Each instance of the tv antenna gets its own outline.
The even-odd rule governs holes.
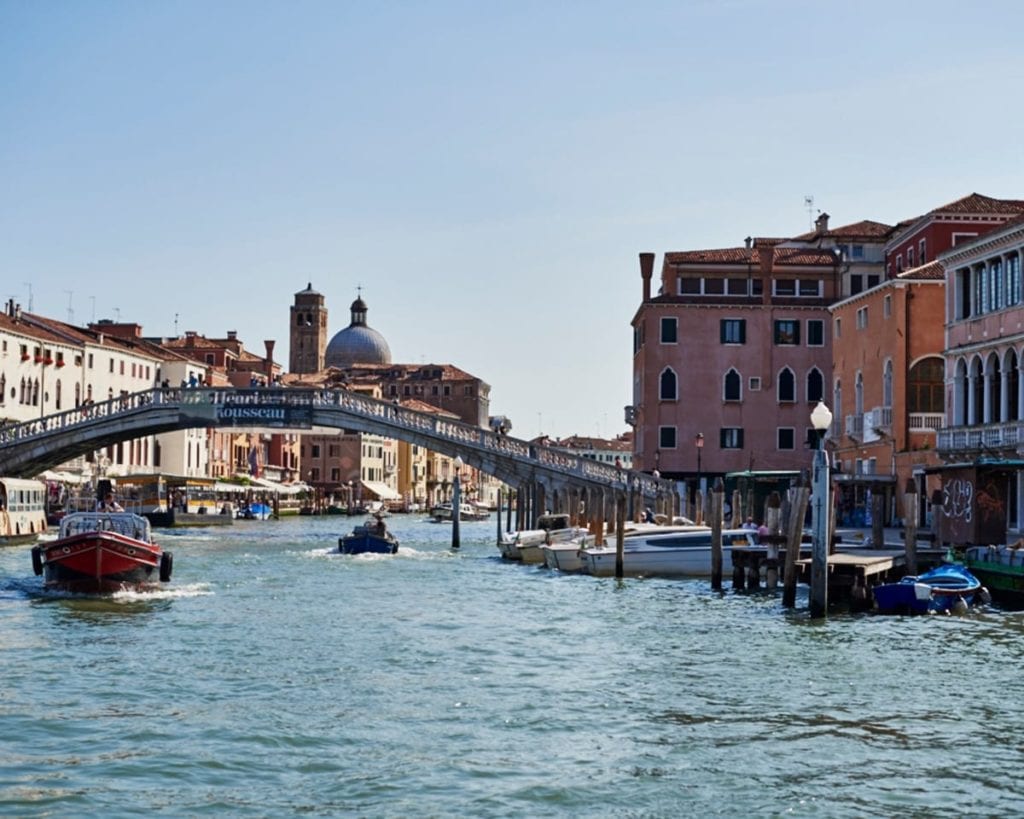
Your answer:
[[[813,195],[805,195],[804,200],[804,205],[808,212],[809,225],[809,229],[813,229],[813,221],[814,199]]]
[[[179,314],[176,312],[174,315],[174,334],[176,338],[178,335],[178,328]]]
[[[24,282],[23,284],[28,288],[28,292],[29,296],[28,301],[28,312],[33,312],[33,299],[32,282]]]
[[[115,315],[115,319],[117,323],[120,323],[120,310],[117,306],[113,308]]]
[[[67,310],[68,320],[68,324],[74,324],[74,313],[72,305],[73,295],[73,290],[65,290],[64,292],[68,294],[68,306]]]

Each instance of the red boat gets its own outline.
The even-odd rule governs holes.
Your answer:
[[[38,545],[32,549],[33,569],[36,575],[43,575],[47,586],[88,593],[107,592],[155,585],[157,577],[162,583],[170,580],[173,564],[172,553],[164,550],[152,540],[150,524],[146,518],[127,512],[76,512],[61,518],[58,538],[52,542]]]

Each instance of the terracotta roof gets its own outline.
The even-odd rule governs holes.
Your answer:
[[[17,321],[5,312],[0,314],[0,328],[5,330],[40,342],[59,343],[74,345],[80,342],[71,340],[44,327],[37,326],[34,322],[25,320],[26,314],[22,314],[23,318]]]
[[[960,214],[1004,214],[1024,212],[1024,200],[1006,200],[989,197],[975,192],[955,201],[929,211],[929,214],[951,213]]]
[[[625,452],[632,452],[632,442],[619,439],[608,439],[576,436],[571,436],[555,442],[554,446],[573,449],[586,449]]]
[[[680,264],[759,264],[760,254],[756,248],[734,248],[670,252],[665,254],[664,261],[665,265]],[[782,265],[832,265],[836,261],[831,249],[824,249],[800,247],[774,247],[773,252],[773,264],[777,266]]]
[[[944,280],[945,276],[945,270],[942,264],[937,261],[932,261],[920,266],[906,270],[898,274],[896,278],[903,280]]]
[[[862,221],[830,229],[822,232],[816,231],[805,233],[795,237],[794,240],[809,241],[818,238],[834,238],[847,240],[860,239],[878,239],[885,238],[893,230],[893,226],[870,220],[862,220]]]

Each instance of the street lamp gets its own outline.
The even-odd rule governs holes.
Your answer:
[[[452,548],[456,549],[460,548],[460,515],[461,497],[460,474],[463,464],[462,456],[456,456],[454,463],[455,471],[453,479],[452,506]]]
[[[812,513],[814,526],[813,531],[810,613],[812,617],[825,617],[827,606],[827,578],[828,542],[830,531],[831,494],[829,467],[823,441],[833,419],[833,414],[820,399],[810,416],[811,423],[818,437],[814,458],[812,491],[814,502]]]
[[[698,492],[701,488],[702,472],[701,461],[702,451],[704,444],[704,434],[699,432],[695,436],[694,443],[696,448],[697,462],[697,480]]]

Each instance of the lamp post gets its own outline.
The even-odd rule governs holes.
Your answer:
[[[811,617],[825,617],[827,608],[827,581],[828,541],[830,533],[831,494],[829,467],[824,445],[825,436],[833,418],[832,413],[820,399],[810,416],[811,423],[818,436],[817,447],[814,456],[812,488],[814,502],[812,510],[813,520],[813,532],[810,610]]]
[[[452,549],[456,549],[460,548],[460,515],[461,495],[460,474],[463,463],[461,456],[457,456],[454,460],[454,466],[455,470],[453,480],[452,503]]]
[[[660,483],[661,473],[656,467],[652,473],[652,475],[655,481],[655,495],[654,512],[656,517],[661,511],[661,490]],[[656,454],[656,461],[657,459],[657,452]]]

